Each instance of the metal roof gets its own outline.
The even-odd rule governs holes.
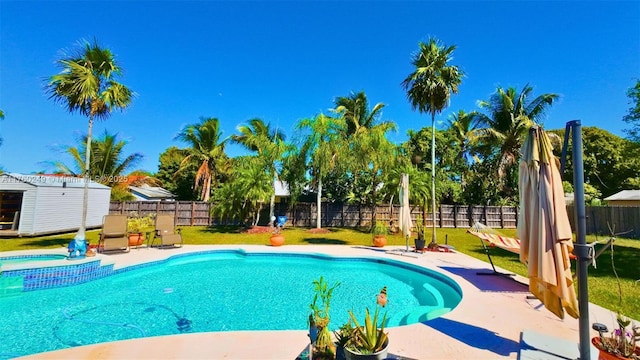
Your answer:
[[[19,182],[28,184],[39,187],[55,187],[78,188],[84,188],[84,178],[66,175],[48,174],[27,174],[29,175],[14,173],[3,173],[5,174],[0,174],[0,177],[6,178],[1,182],[6,185],[2,188],[7,188],[6,184],[13,182]],[[89,180],[89,188],[111,189],[108,186]]]
[[[167,190],[163,188],[159,187],[154,187],[144,184],[140,186],[129,186],[129,188],[134,195],[137,195],[142,198],[147,199],[175,199],[176,196]]]
[[[284,197],[289,197],[290,195],[289,186],[288,188],[288,183],[283,181],[275,180],[274,183],[275,196]]]
[[[631,200],[635,200],[640,201],[640,190],[624,190],[619,192],[604,199],[606,201],[624,200],[626,201]]]

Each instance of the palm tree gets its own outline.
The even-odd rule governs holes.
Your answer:
[[[442,112],[449,103],[451,93],[457,93],[464,74],[455,66],[450,64],[455,46],[446,46],[442,44],[435,38],[430,38],[427,43],[419,42],[419,51],[413,55],[412,63],[415,68],[413,72],[406,77],[402,84],[412,105],[413,110],[417,109],[421,113],[430,113],[432,122],[431,172],[432,184],[432,205],[433,217],[431,246],[436,246],[435,214],[436,210],[435,187],[435,115]]]
[[[127,170],[135,166],[144,156],[140,153],[133,153],[123,158],[123,149],[127,142],[123,140],[118,140],[117,135],[113,135],[105,131],[102,137],[95,139],[91,142],[91,148],[90,152],[93,154],[89,168],[89,177],[94,181],[113,187],[127,182],[127,177],[123,175]],[[84,171],[87,167],[82,154],[86,153],[87,135],[80,140],[80,145],[76,147],[70,146],[66,148],[66,152],[74,159],[74,167],[65,164],[61,162],[55,162],[54,165],[59,172],[76,176]]]
[[[352,93],[346,97],[338,97],[335,102],[336,107],[332,111],[343,117],[347,124],[346,133],[347,136],[352,136],[362,130],[372,128],[381,114],[382,109],[385,105],[382,103],[378,103],[369,111],[367,97],[364,91],[362,91],[356,94]]]
[[[285,134],[278,129],[272,129],[269,123],[266,123],[262,120],[258,118],[250,119],[248,125],[241,125],[237,128],[241,135],[232,135],[231,140],[242,145],[249,150],[256,152],[263,163],[263,169],[267,169],[267,176],[271,179],[270,186],[273,187],[273,181],[278,180],[279,176],[277,169],[277,162],[280,161],[287,147],[285,143]],[[271,194],[270,207],[270,218],[274,218],[275,200],[275,191]]]
[[[317,191],[317,219],[316,228],[321,229],[321,212],[322,184],[323,178],[327,176],[329,172],[336,168],[340,162],[341,154],[340,150],[343,149],[344,139],[342,135],[346,130],[347,126],[343,119],[335,118],[321,114],[312,119],[304,119],[299,122],[297,126],[298,130],[308,131],[303,144],[300,150],[300,156],[304,158],[308,158],[308,167],[310,172],[314,179],[315,186]]]
[[[530,99],[533,88],[527,84],[519,94],[513,86],[505,90],[500,86],[488,101],[480,101],[479,106],[487,112],[487,114],[479,113],[477,117],[481,128],[474,131],[475,138],[489,156],[495,156],[498,177],[501,188],[506,188],[505,179],[516,170],[514,170],[519,158],[521,148],[529,128],[536,123],[541,123],[548,109],[560,95],[551,93],[543,94],[531,100]]]
[[[194,182],[194,189],[200,188],[199,200],[208,201],[211,194],[211,187],[213,180],[227,172],[228,164],[228,158],[225,153],[225,146],[227,139],[222,139],[222,133],[219,127],[219,120],[216,118],[201,118],[201,123],[189,125],[182,129],[176,138],[190,145],[188,149],[188,154],[182,161],[176,174],[187,170],[191,164],[196,163],[199,165]]]
[[[88,199],[88,191],[90,156],[93,119],[107,119],[114,109],[124,110],[131,102],[134,93],[124,85],[116,80],[122,71],[111,51],[100,47],[95,40],[92,44],[84,40],[78,47],[75,54],[69,54],[56,62],[62,70],[57,74],[50,77],[46,89],[50,99],[63,104],[71,114],[77,112],[89,118],[85,158],[83,208],[81,225],[76,236],[76,240],[85,240],[85,235]]]

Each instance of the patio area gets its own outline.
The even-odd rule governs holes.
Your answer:
[[[321,245],[272,247],[247,245],[223,246],[204,246],[186,245],[175,249],[134,249],[129,252],[106,255],[119,268],[146,262],[164,259],[176,254],[215,249],[243,249],[248,252],[310,252],[338,256],[384,257],[414,264],[443,273],[457,282],[463,291],[462,301],[452,312],[428,322],[405,326],[388,328],[390,343],[388,352],[397,358],[418,359],[486,359],[519,358],[521,346],[521,335],[523,331],[543,334],[552,338],[575,344],[575,349],[564,349],[577,354],[578,320],[571,318],[560,319],[544,308],[537,299],[528,299],[527,279],[520,276],[479,276],[476,272],[490,270],[489,264],[460,253],[442,253],[430,252],[422,254],[388,251],[405,248],[391,247],[380,248]],[[144,338],[84,346],[34,355],[23,358],[54,359],[282,359],[295,359],[308,348],[307,331],[245,331],[201,333]],[[615,323],[615,313],[590,303],[590,323],[601,322],[612,328]]]

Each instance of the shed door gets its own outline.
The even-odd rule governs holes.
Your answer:
[[[23,192],[0,192],[0,230],[17,230],[18,228],[20,217],[20,211],[22,204]]]

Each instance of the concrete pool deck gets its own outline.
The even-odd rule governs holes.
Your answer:
[[[489,263],[456,252],[448,253],[428,252],[423,254],[388,252],[405,248],[396,246],[381,248],[335,245],[314,245],[273,247],[256,245],[186,245],[182,248],[168,249],[145,248],[133,249],[128,253],[114,253],[102,256],[113,262],[115,269],[148,262],[165,259],[178,254],[217,249],[242,249],[248,252],[308,252],[339,256],[382,257],[414,264],[445,274],[457,282],[463,291],[462,301],[453,311],[428,322],[389,328],[389,353],[401,358],[418,359],[489,359],[518,358],[522,331],[531,331],[578,344],[578,320],[572,318],[558,319],[535,299],[528,299],[528,280],[520,276],[479,276],[475,272],[490,270]],[[31,355],[23,358],[38,359],[286,359],[293,360],[308,347],[307,330],[293,331],[255,331],[199,333],[143,338],[84,346]],[[590,323],[601,322],[613,329],[616,313],[590,303]]]

